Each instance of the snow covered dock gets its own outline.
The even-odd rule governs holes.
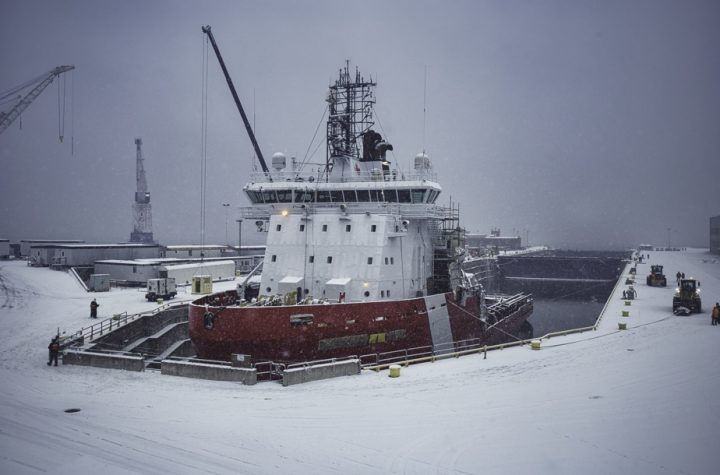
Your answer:
[[[720,329],[710,326],[709,308],[720,299],[720,259],[697,249],[683,252],[650,252],[650,261],[637,267],[637,298],[629,308],[620,300],[627,268],[608,305],[597,330],[544,340],[540,352],[526,346],[470,356],[403,368],[400,378],[388,378],[388,371],[285,387],[270,382],[253,386],[75,366],[46,367],[47,345],[57,326],[71,332],[87,324],[91,296],[98,297],[100,317],[152,308],[135,289],[123,289],[89,296],[67,273],[27,267],[23,261],[0,261],[0,473],[14,474],[59,473],[246,473],[341,474],[412,473],[554,473],[710,474],[718,472],[715,454],[720,440]],[[677,270],[701,280],[704,314],[685,317],[671,315],[674,275]],[[667,288],[647,288],[643,282],[651,264],[663,264],[670,284]],[[628,330],[617,330],[620,319],[628,322]],[[621,311],[630,309],[630,317],[621,317]]]

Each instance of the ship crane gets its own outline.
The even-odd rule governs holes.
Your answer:
[[[65,65],[57,67],[29,82],[17,87],[0,97],[0,101],[5,99],[21,90],[26,88],[36,83],[38,84],[24,96],[20,100],[8,113],[0,112],[0,134],[2,134],[53,81],[57,77],[66,72],[74,69],[74,65]],[[59,139],[62,141],[62,134]]]
[[[222,70],[230,90],[239,112],[243,120],[246,130],[251,141],[263,171],[271,183],[273,181],[269,170],[262,154],[251,126],[243,108],[233,83],[220,52],[211,30],[210,25],[202,27],[202,32],[206,34],[210,40],[212,46]]]

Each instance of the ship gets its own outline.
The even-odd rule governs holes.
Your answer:
[[[266,248],[261,271],[254,270],[233,290],[206,295],[192,302],[189,308],[189,335],[199,358],[229,361],[234,353],[249,361],[304,362],[351,356],[374,355],[417,348],[433,348],[447,352],[460,347],[498,343],[514,337],[532,312],[533,300],[530,294],[487,296],[477,277],[463,269],[465,233],[459,222],[459,205],[439,205],[442,188],[425,151],[414,156],[413,171],[403,171],[395,165],[394,148],[374,127],[375,80],[363,76],[347,62],[328,89],[325,162],[310,168],[277,152],[272,158],[272,171],[263,165],[263,171],[251,175],[243,190],[251,205],[240,209],[243,218],[255,223],[259,232],[266,233]],[[248,279],[256,272],[261,277],[257,296],[249,295]]]

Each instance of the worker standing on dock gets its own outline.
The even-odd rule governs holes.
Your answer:
[[[59,339],[59,335],[56,335],[51,341],[48,346],[49,354],[49,360],[47,364],[49,366],[54,362],[54,366],[58,366],[58,358],[60,347]]]
[[[712,310],[711,317],[712,318],[711,323],[713,325],[718,325],[719,322],[720,324],[720,303],[716,302],[716,303]]]
[[[90,318],[97,318],[97,309],[99,306],[99,305],[94,298],[90,304]]]

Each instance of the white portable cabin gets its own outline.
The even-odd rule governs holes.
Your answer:
[[[95,272],[99,274],[109,274],[111,280],[125,282],[132,284],[145,285],[149,279],[157,278],[163,262],[148,260],[104,260],[95,262]]]
[[[20,240],[20,255],[23,257],[27,257],[31,256],[31,247],[35,246],[48,245],[75,244],[81,244],[86,242],[83,240]]]
[[[5,259],[9,258],[10,254],[10,247],[9,240],[7,239],[0,239],[0,259]]]
[[[230,246],[224,245],[169,245],[162,248],[161,257],[174,258],[198,258],[202,257],[207,258],[218,258],[232,256],[237,256],[237,251]]]
[[[118,259],[127,260],[145,258],[155,258],[159,257],[160,247],[156,244],[139,244],[130,243],[126,244],[78,244],[44,245],[31,247],[31,253],[30,257],[36,265],[50,265],[66,267],[81,266],[92,266],[98,260]]]
[[[188,285],[192,283],[193,276],[200,275],[210,275],[213,281],[227,280],[231,280],[235,278],[235,262],[231,260],[224,260],[220,261],[207,261],[200,263],[169,265],[165,265],[160,267],[159,277],[162,278],[166,277],[175,278],[177,285]]]

